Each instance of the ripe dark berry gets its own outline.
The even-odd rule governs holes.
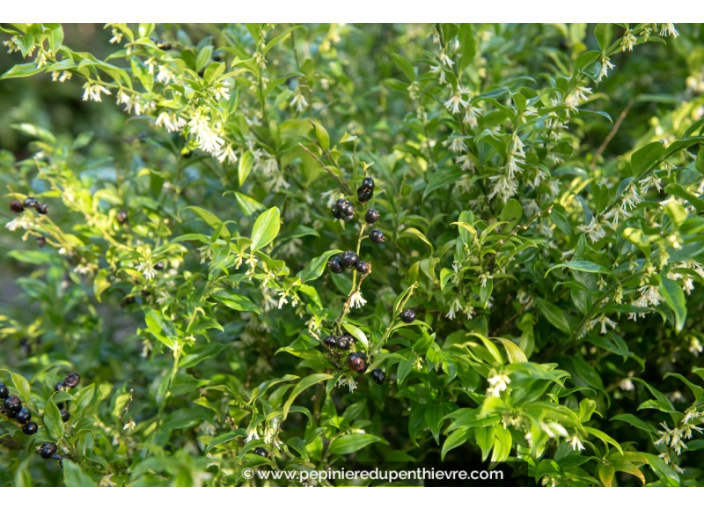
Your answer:
[[[116,218],[118,222],[118,223],[123,224],[127,221],[128,217],[126,211],[122,210],[120,210],[117,215]]]
[[[62,391],[67,388],[64,382],[65,381],[59,381],[61,382],[56,383],[54,388],[56,392],[61,391]]]
[[[154,269],[160,271],[164,269],[165,267],[165,266],[164,262],[158,262],[154,265]]]
[[[356,265],[355,267],[357,271],[361,274],[366,274],[368,273],[370,269],[370,265],[369,263],[365,261],[359,260]]]
[[[343,334],[339,339],[337,345],[338,343],[338,347],[342,350],[349,350],[350,347],[354,339],[351,335],[347,334]]]
[[[10,204],[10,210],[15,213],[20,213],[24,211],[24,207],[22,203],[19,201],[12,201]]]
[[[47,241],[45,237],[44,236],[40,236],[38,237],[37,237],[36,241],[39,248],[43,248],[46,245]]]
[[[370,232],[369,237],[374,243],[379,244],[385,242],[386,240],[385,236],[381,230],[377,229],[374,229]]]
[[[9,390],[5,384],[1,382],[0,383],[0,399],[6,399],[9,395]]]
[[[359,259],[356,253],[352,251],[345,251],[342,256],[342,265],[347,268],[350,268],[356,265]]]
[[[49,442],[44,442],[38,449],[41,457],[45,459],[50,459],[56,454],[57,448],[56,444]]]
[[[23,424],[23,425],[28,423],[31,419],[31,412],[27,409],[25,408],[21,408],[18,412],[15,418],[18,423]]]
[[[23,426],[22,431],[24,434],[28,435],[32,435],[36,434],[38,430],[38,425],[34,422],[30,422]]]
[[[4,403],[4,407],[9,413],[13,413],[13,418],[15,417],[22,407],[22,403],[20,399],[15,395],[10,395],[5,399]]]
[[[372,224],[379,220],[380,214],[376,209],[368,209],[365,215],[365,220],[368,224]]]
[[[374,380],[378,385],[382,385],[384,383],[385,379],[385,374],[382,370],[377,368],[377,369],[372,370],[371,375]]]
[[[332,209],[333,217],[337,219],[342,219],[345,221],[349,221],[353,219],[354,211],[354,207],[351,203],[346,200],[341,198],[342,199],[338,199]]]
[[[62,409],[60,412],[61,418],[63,422],[67,422],[70,418],[71,415],[70,414],[66,409]]]
[[[325,338],[324,342],[326,346],[333,348],[338,346],[338,341],[336,337],[332,335],[330,335]]]
[[[43,204],[38,203],[35,207],[35,209],[39,214],[44,215],[48,214],[49,209],[49,205]]]
[[[58,409],[60,410],[64,409],[64,403],[62,402],[60,402],[56,404]]]
[[[369,177],[365,177],[362,182],[360,189],[369,190],[374,190],[375,184],[373,178]]]
[[[262,447],[258,447],[254,449],[254,454],[259,455],[266,458],[268,455],[267,451],[263,448]]]
[[[35,208],[38,202],[36,198],[29,196],[23,202],[24,207],[29,208]]]
[[[355,352],[348,355],[348,364],[349,368],[355,372],[360,373],[364,373],[367,369],[367,363],[360,353]]]
[[[76,372],[71,372],[65,377],[64,381],[63,381],[66,387],[70,388],[74,388],[78,385],[80,381],[80,377],[78,373]]]
[[[341,273],[344,271],[344,267],[340,258],[336,256],[331,258],[328,262],[328,266],[333,273]]]
[[[364,203],[370,200],[373,196],[373,190],[363,190],[359,189],[357,192],[357,196],[359,201],[363,203]]]
[[[416,314],[414,310],[410,309],[405,309],[401,314],[401,320],[406,323],[412,323],[416,318]]]

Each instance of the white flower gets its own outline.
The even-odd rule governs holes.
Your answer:
[[[581,451],[585,449],[578,435],[576,434],[571,437],[570,442],[570,446],[572,447],[573,451]]]
[[[625,378],[627,379],[622,379],[619,383],[619,388],[625,391],[631,391],[635,390],[635,386],[633,382],[630,378]]]
[[[353,393],[354,391],[357,387],[357,385],[354,379],[349,375],[345,375],[338,380],[337,385],[338,386],[342,386],[347,385],[348,389],[350,393]]]
[[[309,105],[309,104],[302,92],[298,91],[293,98],[289,105],[299,112],[303,112]]]
[[[257,433],[256,429],[252,429],[254,430],[249,431],[247,436],[246,437],[246,442],[248,442],[254,440],[259,440],[259,436]]]
[[[606,234],[604,230],[599,221],[594,217],[593,217],[590,223],[586,226],[580,226],[579,228],[582,232],[586,233],[591,242],[596,242],[603,238]]]
[[[175,132],[179,131],[186,125],[186,121],[182,118],[173,113],[170,114],[163,110],[158,116],[156,120],[156,125],[161,127],[165,127],[168,132]]]
[[[462,97],[463,89],[457,89],[453,95],[443,105],[454,114],[460,113],[460,109],[465,107],[468,105],[468,101],[464,100]]]
[[[454,63],[445,52],[441,52],[440,56],[440,60],[442,64],[448,67],[451,67]]]
[[[282,308],[284,304],[288,304],[288,301],[285,293],[281,292],[280,292],[279,296],[278,307],[280,309]]]
[[[223,162],[227,161],[231,164],[236,163],[238,159],[235,153],[231,144],[225,144],[215,155],[219,162],[223,163]]]
[[[461,169],[466,171],[474,169],[474,163],[470,156],[466,154],[455,157],[455,163],[460,165]]]
[[[367,302],[362,296],[361,292],[357,291],[352,295],[352,296],[350,300],[350,305],[354,308],[360,308],[366,304]]]
[[[174,80],[174,75],[172,71],[165,65],[158,65],[158,73],[156,78],[157,82],[163,83],[165,85],[169,83],[170,81]]]
[[[136,268],[136,270],[142,272],[145,278],[149,280],[153,279],[157,274],[156,270],[155,270],[151,260],[145,260],[139,264]]]
[[[642,199],[635,185],[629,185],[627,192],[623,198],[623,208],[631,210],[635,208],[638,204],[642,202]]]
[[[505,373],[499,373],[489,378],[488,379],[489,387],[486,394],[495,397],[500,397],[501,392],[505,391],[508,387],[511,382],[510,378]]]
[[[62,83],[66,81],[71,79],[72,75],[72,73],[68,71],[58,72],[60,71],[56,71],[52,72],[52,81],[58,81]]]
[[[34,223],[31,218],[26,215],[20,215],[22,216],[17,216],[5,225],[7,229],[13,232],[20,228],[26,230],[28,230],[34,227]]]
[[[126,106],[124,108],[126,112],[131,113],[134,108],[135,115],[140,115],[142,110],[140,105],[138,96],[131,96],[121,89],[117,94],[116,101],[118,105],[124,104]]]
[[[676,38],[679,34],[675,27],[673,23],[663,23],[661,28],[660,35],[667,36],[672,36]]]
[[[154,70],[158,65],[156,58],[152,57],[151,57],[145,61],[145,65],[147,66],[149,74],[152,75],[154,74]]]
[[[494,182],[492,189],[488,196],[489,200],[497,195],[501,200],[505,202],[515,195],[518,189],[518,185],[516,181],[509,176],[501,174],[503,175],[499,175],[490,177]]]
[[[430,68],[430,72],[434,74],[438,74],[438,80],[439,84],[445,84],[446,82],[446,77],[444,68],[441,66],[433,66]]]
[[[122,41],[123,35],[117,28],[113,27],[112,30],[112,35],[113,37],[108,41],[112,44],[118,44]]]
[[[93,83],[88,82],[83,85],[84,92],[82,97],[83,101],[87,101],[91,100],[97,102],[102,102],[101,94],[111,95],[110,91],[101,85]]]
[[[469,127],[473,129],[477,127],[478,124],[477,119],[478,115],[482,115],[482,109],[478,107],[474,107],[472,104],[467,104],[465,110],[463,118],[463,123],[469,125]]]
[[[228,87],[226,83],[220,82],[213,87],[213,93],[215,97],[218,101],[224,98],[224,99],[229,100],[230,98],[230,92]]]
[[[455,153],[464,152],[467,150],[467,146],[462,138],[458,137],[454,138],[453,138],[450,144],[450,150]]]
[[[637,41],[637,40],[633,33],[629,29],[624,35],[621,41],[621,51],[633,51],[633,46]]]
[[[601,66],[599,74],[597,78],[598,83],[603,77],[608,77],[608,70],[615,68],[614,64],[611,63],[609,58],[605,55],[606,54],[602,55]]]
[[[704,348],[697,338],[692,337],[689,348],[688,347],[689,352],[690,352],[696,356],[697,356],[704,351]]]

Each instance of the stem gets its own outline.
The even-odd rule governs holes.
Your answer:
[[[333,172],[329,167],[324,164],[320,158],[303,144],[299,142],[299,146],[318,162],[319,165],[325,170],[333,177],[337,180],[340,185],[341,189],[348,194],[353,194],[352,191],[344,180]]]

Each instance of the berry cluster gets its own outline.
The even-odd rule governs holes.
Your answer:
[[[79,384],[80,380],[80,375],[76,372],[72,372],[67,375],[63,381],[56,383],[55,388],[56,391],[67,391],[74,388]],[[58,403],[57,406],[59,408],[61,416],[63,422],[67,422],[70,418],[70,412],[64,408],[64,403]]]
[[[32,421],[31,422],[32,415],[30,411],[24,407],[22,402],[18,396],[14,395],[10,395],[7,387],[0,381],[0,399],[4,400],[2,409],[0,412],[7,417],[16,421],[22,426],[22,431],[27,435],[32,435],[38,432],[38,424]]]
[[[10,209],[12,212],[19,213],[23,212],[27,208],[33,208],[40,214],[44,215],[48,213],[49,209],[48,205],[40,203],[38,201],[36,198],[29,196],[22,202],[15,200],[10,203]]]
[[[370,263],[359,259],[359,255],[354,251],[349,250],[344,252],[339,256],[333,256],[328,262],[328,266],[331,272],[339,274],[348,269],[354,269],[363,277],[372,271]],[[354,337],[347,333],[345,333],[338,337],[332,334],[328,335],[322,342],[330,349],[338,349],[342,351],[347,351],[351,349],[355,341]],[[354,218],[354,206],[344,198],[340,198],[335,202],[332,212],[334,218],[349,221]],[[352,352],[347,358],[347,365],[353,371],[360,374],[366,373],[368,367],[367,356],[365,352]],[[357,190],[357,198],[360,203],[367,203],[373,196],[375,185],[373,177],[365,177]],[[370,225],[376,223],[380,217],[379,211],[375,209],[368,209],[364,215],[365,222]],[[380,229],[372,229],[369,235],[370,240],[377,244],[385,242],[386,238]],[[384,371],[376,369],[371,372],[372,377],[377,384],[383,384],[385,377]],[[364,228],[361,229],[360,240],[363,232]]]

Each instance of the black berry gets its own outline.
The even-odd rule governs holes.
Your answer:
[[[385,236],[381,230],[377,229],[374,229],[370,232],[369,237],[374,243],[379,244],[385,242],[386,240]]]
[[[342,265],[347,268],[350,268],[356,265],[359,259],[357,254],[352,251],[345,251],[342,256]]]
[[[254,454],[259,455],[266,458],[268,455],[267,451],[263,448],[262,447],[258,447],[254,449]]]
[[[117,218],[118,223],[123,224],[128,220],[127,212],[123,210],[120,210],[117,215],[116,220]]]
[[[37,237],[36,241],[39,248],[43,248],[46,245],[47,241],[45,237],[44,236],[40,236],[38,237]]]
[[[66,387],[70,388],[74,388],[79,384],[80,380],[80,375],[76,372],[71,372],[65,377],[64,381],[63,381]]]
[[[20,399],[15,395],[10,395],[5,399],[4,403],[4,407],[8,412],[13,414],[13,418],[15,417],[22,407],[22,403]]]
[[[9,391],[7,387],[4,383],[0,382],[0,399],[6,399],[9,395]]]
[[[64,381],[59,381],[61,382],[56,383],[54,388],[56,392],[60,391],[63,391],[66,387]]]
[[[332,209],[333,217],[337,219],[342,219],[345,221],[350,221],[354,216],[354,207],[351,203],[346,200],[341,198],[337,200]]]
[[[406,323],[412,323],[416,318],[416,314],[414,310],[410,309],[405,309],[401,314],[401,320]]]
[[[23,426],[22,431],[24,434],[28,435],[32,435],[36,434],[38,430],[38,425],[34,422],[30,422]]]
[[[35,210],[40,214],[44,215],[48,214],[49,208],[49,206],[45,204],[41,204],[39,203],[35,206]]]
[[[31,412],[27,409],[25,408],[21,408],[18,412],[15,418],[18,423],[23,424],[23,425],[28,423],[31,419]]]
[[[71,415],[70,414],[66,409],[62,409],[60,412],[61,418],[63,422],[67,422],[70,418]]]
[[[364,373],[367,369],[367,363],[363,356],[357,352],[353,352],[348,357],[348,364],[349,368],[355,372],[360,373]]]
[[[154,265],[154,269],[160,271],[164,269],[165,267],[165,266],[164,262],[158,262]]]
[[[384,382],[386,377],[384,372],[380,369],[377,368],[377,369],[372,370],[371,375],[374,380],[378,385],[382,385]]]
[[[23,205],[25,206],[23,207],[32,208],[36,207],[36,206],[38,202],[36,198],[29,196],[24,200]]]
[[[344,270],[340,257],[335,256],[331,258],[328,262],[328,266],[333,273],[342,273]]]
[[[45,442],[38,449],[41,457],[45,459],[50,459],[56,454],[57,448],[56,444],[49,442]]]
[[[336,337],[332,335],[328,335],[324,340],[325,345],[332,348],[338,346],[338,341]]]
[[[358,200],[363,203],[367,202],[371,199],[373,195],[373,191],[371,190],[367,191],[359,190],[357,192]]]
[[[20,213],[24,211],[24,207],[22,203],[19,201],[12,201],[10,204],[10,210],[15,213]]]
[[[359,260],[356,265],[355,267],[357,271],[361,274],[366,274],[368,273],[370,269],[370,265],[369,263],[365,261]]]
[[[342,350],[349,350],[350,347],[354,339],[351,335],[347,334],[343,334],[339,339],[337,343],[338,348]]]
[[[368,224],[372,224],[379,220],[380,214],[376,209],[369,209],[365,214],[365,220]]]
[[[373,178],[369,177],[365,177],[362,182],[360,189],[362,189],[366,191],[370,190],[374,191],[375,184]]]

